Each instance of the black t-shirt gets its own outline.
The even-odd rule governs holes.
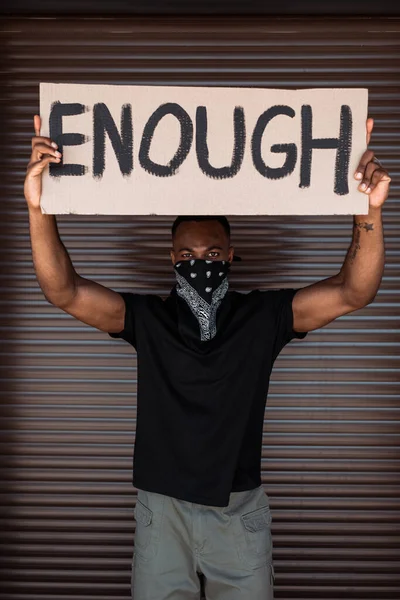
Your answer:
[[[293,326],[292,298],[298,289],[254,290],[249,293],[228,291],[217,313],[217,333],[212,340],[200,342],[200,335],[193,336],[197,322],[186,303],[173,289],[165,300],[157,295],[119,292],[126,302],[124,329],[118,333],[108,333],[111,337],[124,339],[136,349],[138,373],[136,435],[133,462],[133,485],[138,488],[205,505],[228,506],[230,492],[252,489],[260,485],[261,454],[264,414],[272,366],[281,349],[293,338],[304,338],[308,332],[294,332]],[[193,318],[192,327],[188,332],[187,320]],[[185,326],[179,315],[185,310]]]

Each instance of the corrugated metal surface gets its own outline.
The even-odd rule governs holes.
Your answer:
[[[400,595],[399,475],[400,407],[398,379],[399,339],[399,246],[400,20],[387,18],[359,19],[266,18],[4,19],[1,28],[2,97],[1,230],[1,337],[2,341],[1,436],[0,598],[10,600],[118,600],[129,597],[130,566],[134,537],[133,508],[136,496],[130,482],[135,423],[136,368],[134,351],[127,345],[81,323],[46,302],[36,280],[31,258],[27,212],[22,187],[33,131],[33,115],[39,107],[38,82],[134,83],[303,87],[369,86],[371,114],[376,119],[373,147],[393,176],[392,193],[385,207],[386,268],[381,288],[373,304],[287,345],[275,364],[266,412],[262,478],[272,503],[276,599],[398,599]],[[305,286],[339,271],[351,239],[352,217],[232,217],[233,240],[244,261],[233,269],[232,286],[239,289]],[[69,215],[57,218],[61,235],[78,273],[113,288],[167,294],[173,281],[168,253],[170,218],[90,217]]]
[[[186,0],[176,0],[168,3],[163,0],[111,0],[68,0],[68,2],[60,2],[55,8],[46,0],[36,0],[34,4],[29,0],[3,0],[0,6],[0,15],[40,16],[55,15],[81,15],[90,16],[109,15],[113,16],[120,15],[212,15],[290,15],[294,16],[309,15],[315,16],[319,15],[388,16],[400,15],[400,6],[392,0],[382,0],[378,3],[374,0],[365,0],[361,3],[357,0],[307,0],[300,3],[296,0],[283,0],[279,3],[266,2],[262,0],[253,0],[246,2],[242,0],[206,0],[190,2]]]
[[[365,0],[361,2],[357,0],[307,0],[300,2],[296,0],[283,0],[279,3],[269,2],[262,0],[252,0],[248,3],[241,0],[206,0],[190,2],[186,0],[176,0],[169,2],[162,0],[111,0],[103,0],[99,2],[94,0],[68,0],[68,2],[61,2],[55,7],[51,6],[47,0],[36,0],[34,4],[29,0],[3,0],[0,6],[0,15],[41,16],[53,15],[74,16],[81,15],[90,16],[109,15],[113,16],[120,15],[209,15],[291,15],[297,17],[303,15],[325,15],[382,16],[386,17],[400,15],[400,6],[392,0]]]

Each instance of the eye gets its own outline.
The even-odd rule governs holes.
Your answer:
[[[190,257],[191,255],[191,253],[184,253],[182,254],[181,255],[182,258]]]
[[[213,257],[217,257],[219,256],[219,252],[215,251],[212,251],[208,254]]]

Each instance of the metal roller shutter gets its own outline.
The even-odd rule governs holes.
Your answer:
[[[288,345],[275,363],[265,417],[262,479],[271,500],[277,599],[399,599],[400,591],[399,431],[400,405],[398,382],[399,336],[399,246],[400,20],[396,18],[295,18],[247,17],[89,18],[5,18],[1,23],[0,51],[2,85],[1,238],[1,449],[0,598],[6,600],[118,600],[129,597],[130,566],[134,540],[133,508],[136,494],[130,483],[135,424],[136,363],[133,348],[85,325],[47,303],[37,283],[31,257],[27,211],[22,188],[33,132],[33,116],[39,108],[39,81],[133,84],[137,83],[289,87],[362,86],[370,89],[370,113],[375,119],[373,147],[392,175],[392,192],[384,211],[387,264],[381,288],[374,303]],[[233,269],[232,286],[239,290],[305,286],[338,272],[351,241],[352,216],[338,217],[232,217],[233,241],[244,261]],[[67,216],[58,217],[59,232],[78,273],[113,288],[166,295],[174,281],[168,254],[170,218]]]

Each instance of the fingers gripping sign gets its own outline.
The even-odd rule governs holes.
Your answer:
[[[51,162],[59,163],[61,160],[61,154],[57,149],[57,144],[48,137],[40,136],[41,120],[40,115],[34,115],[34,129],[35,135],[31,140],[31,145],[32,149],[24,184],[24,194],[29,207],[38,208],[40,204],[40,199],[42,188],[42,174],[45,167]]]
[[[31,141],[32,145],[32,153],[31,160],[34,159],[34,162],[43,160],[43,156],[49,157],[53,156],[56,160],[52,162],[59,162],[61,158],[61,153],[57,149],[58,147],[56,143],[47,137],[40,136],[41,119],[39,115],[34,115],[34,123],[35,137],[33,137]]]
[[[370,208],[381,208],[388,196],[391,178],[378,159],[376,159],[372,150],[367,149],[364,153],[356,170],[355,178],[361,182],[358,187],[359,191],[369,195],[369,204]],[[370,141],[374,123],[373,118],[368,118],[366,122],[366,140],[368,145]]]

